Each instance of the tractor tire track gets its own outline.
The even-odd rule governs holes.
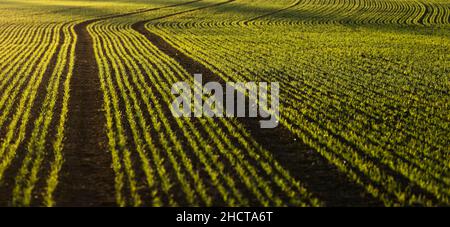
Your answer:
[[[360,186],[348,180],[346,176],[319,154],[303,144],[296,141],[295,138],[290,131],[281,125],[274,129],[259,129],[259,120],[255,118],[238,118],[239,122],[248,130],[250,134],[255,140],[272,154],[295,178],[300,180],[311,193],[316,196],[328,206],[365,206],[369,205],[381,207],[382,203],[371,196]],[[195,60],[173,46],[160,36],[147,30],[145,26],[148,22],[195,11],[203,9],[223,5],[234,1],[232,0],[224,2],[171,14],[135,23],[131,27],[145,37],[165,54],[174,59],[190,74],[202,73],[204,82],[215,81],[224,84],[223,79],[210,70],[207,66]]]
[[[95,57],[92,38],[87,29],[90,24],[104,20],[123,17],[178,6],[190,4],[202,0],[196,0],[188,2],[160,7],[156,8],[144,9],[126,13],[113,15],[109,15],[85,21],[75,25],[74,29],[78,39],[75,50],[75,66],[71,83],[71,97],[69,101],[69,107],[66,138],[64,152],[64,162],[61,173],[59,186],[55,193],[55,198],[58,206],[112,206],[116,205],[114,193],[114,173],[111,166],[112,160],[111,156],[107,152],[107,140],[105,127],[106,123],[105,114],[102,108],[103,104],[103,95],[100,84],[99,72]]]
[[[69,107],[64,155],[64,162],[60,179],[60,184],[55,193],[55,197],[58,205],[63,206],[67,205],[74,206],[110,205],[114,204],[114,188],[112,184],[114,177],[110,165],[104,142],[106,138],[103,128],[105,120],[102,108],[102,94],[100,90],[100,82],[97,75],[98,71],[93,50],[92,41],[87,31],[86,26],[96,20],[92,20],[76,25],[75,30],[78,39],[75,50],[75,66],[71,83],[71,97],[69,101]]]

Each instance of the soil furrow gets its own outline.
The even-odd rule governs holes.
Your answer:
[[[248,130],[253,138],[266,149],[297,179],[304,184],[308,190],[316,196],[328,206],[347,206],[382,205],[381,202],[371,196],[360,186],[348,180],[346,176],[319,154],[312,149],[297,141],[290,131],[283,126],[279,126],[275,129],[259,129],[259,121],[257,118],[238,118],[240,123]],[[151,21],[185,13],[194,11],[193,9],[185,12],[181,12],[154,19],[138,22],[132,25],[132,28],[144,36],[164,53],[177,61],[189,74],[202,73],[205,82],[214,81],[225,83],[222,79],[203,64],[191,58],[181,51],[171,45],[161,37],[145,28],[145,24]],[[225,3],[222,3],[209,6],[210,7],[221,5]],[[208,7],[196,8],[196,10],[207,8]]]
[[[98,70],[94,54],[92,40],[87,30],[88,23],[82,23],[75,26],[75,31],[77,35],[77,42],[75,50],[75,66],[71,83],[71,97],[69,101],[69,107],[66,136],[64,151],[64,162],[60,179],[60,183],[55,195],[57,205],[62,206],[68,205],[72,206],[115,205],[114,192],[114,174],[110,167],[111,163],[110,156],[107,152],[106,143],[107,139],[105,133],[104,126],[106,122],[102,108],[102,93],[100,89],[100,83],[98,75]]]
[[[87,29],[88,25],[99,21],[133,15],[166,8],[190,4],[201,0],[194,1],[154,8],[140,10],[127,13],[106,16],[85,21],[76,25],[74,29],[78,38],[75,50],[75,66],[71,83],[71,96],[69,102],[69,109],[65,144],[64,151],[64,162],[61,173],[59,186],[55,193],[56,202],[58,206],[112,206],[116,205],[115,197],[114,178],[114,173],[111,166],[112,160],[111,156],[107,151],[106,122],[104,109],[102,109],[103,103],[103,96],[98,75],[99,72],[94,53],[93,41]]]

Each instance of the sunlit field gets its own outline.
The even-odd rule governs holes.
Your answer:
[[[449,206],[450,200],[450,0],[136,0],[130,1],[2,0],[0,8],[0,205],[11,206]],[[257,118],[223,117],[175,117],[169,109],[174,99],[172,85],[180,81],[192,82],[196,73],[204,74],[204,82],[278,82],[280,86],[278,128],[261,129]]]

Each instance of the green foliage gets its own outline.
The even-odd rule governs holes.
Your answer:
[[[277,81],[281,83],[282,98],[281,123],[305,143],[312,147],[386,205],[430,205],[449,204],[449,120],[449,63],[448,59],[450,47],[448,28],[449,8],[443,2],[399,1],[359,1],[301,1],[285,8],[277,14],[269,14],[265,17],[255,16],[244,10],[253,8],[264,11],[271,6],[270,1],[252,6],[241,1],[221,7],[205,9],[199,13],[190,13],[147,23],[147,28],[198,61],[204,64],[227,81]]]
[[[247,129],[234,118],[208,119],[173,118],[168,109],[173,99],[170,88],[177,81],[192,81],[192,76],[178,62],[166,55],[145,37],[133,29],[131,25],[140,21],[148,21],[145,28],[165,39],[171,45],[202,64],[226,81],[275,81],[281,84],[281,124],[300,140],[324,157],[374,197],[388,206],[411,205],[449,205],[450,135],[450,38],[450,7],[446,0],[326,0],[284,1],[256,0],[207,0],[176,6],[182,0],[128,1],[5,0],[0,8],[0,182],[9,176],[14,179],[11,202],[16,206],[30,206],[38,198],[46,206],[58,205],[53,197],[64,162],[64,142],[72,75],[75,64],[75,49],[78,38],[74,29],[75,25],[91,19],[131,12],[142,12],[122,17],[100,20],[88,26],[99,72],[102,91],[108,149],[112,159],[116,201],[119,206],[177,206],[181,205],[200,206],[224,205],[233,206],[319,206],[324,204],[311,192],[251,136]],[[15,162],[18,168],[11,176],[5,175]]]

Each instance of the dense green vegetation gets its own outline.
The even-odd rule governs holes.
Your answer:
[[[133,1],[57,1],[45,0],[23,1],[10,0],[0,3],[0,182],[0,200],[10,205],[58,205],[54,198],[64,164],[65,125],[67,121],[73,71],[76,64],[75,47],[79,44],[75,26],[90,19],[103,18],[87,25],[98,69],[97,75],[101,83],[106,141],[113,171],[116,203],[120,206],[176,206],[181,205],[204,206],[218,205],[235,206],[314,206],[327,205],[320,198],[320,193],[310,190],[302,178],[297,178],[266,147],[262,146],[238,118],[174,118],[168,109],[172,102],[171,85],[179,81],[192,81],[193,76],[182,65],[132,26],[145,20],[145,28],[194,60],[204,65],[224,81],[280,81],[281,98],[280,124],[300,142],[319,154],[372,197],[387,206],[421,205],[430,206],[450,204],[450,4],[449,0],[274,0],[207,0],[194,2],[185,0]]]
[[[288,10],[256,20],[242,13],[240,3],[234,3],[218,8],[210,8],[196,14],[196,21],[192,22],[192,13],[148,23],[148,29],[162,36],[173,45],[185,51],[190,56],[207,65],[226,80],[246,81],[253,80],[282,82],[282,117],[280,121],[303,141],[319,152],[387,205],[404,204],[447,204],[449,200],[449,100],[449,55],[448,4],[437,2],[427,2],[428,13],[423,14],[423,3],[411,1],[367,1],[363,4],[359,1],[326,2],[303,1]],[[261,8],[261,4],[254,5]]]

